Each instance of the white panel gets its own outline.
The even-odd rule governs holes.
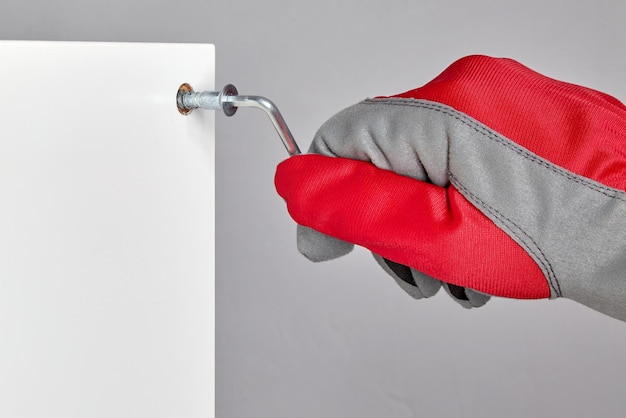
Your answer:
[[[199,90],[214,88],[214,50],[212,45],[0,42],[0,365],[0,417],[207,417],[214,413],[214,112],[195,112],[186,117],[178,114],[174,100],[179,85],[186,81]]]

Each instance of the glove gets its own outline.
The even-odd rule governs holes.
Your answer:
[[[391,273],[408,269],[419,278],[429,277],[435,288],[438,279],[456,289],[474,289],[470,294],[526,299],[566,297],[618,319],[626,321],[626,107],[615,98],[587,88],[547,78],[510,59],[470,56],[455,62],[430,83],[401,95],[368,99],[337,114],[322,126],[311,145],[312,154],[293,157],[278,165],[275,181],[277,191],[285,200],[292,218],[304,227],[299,229],[299,249],[313,260],[329,259],[347,253],[353,243],[370,249]],[[403,279],[404,288],[417,287]]]

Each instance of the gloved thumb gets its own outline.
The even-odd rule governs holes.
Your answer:
[[[277,191],[286,200],[289,212],[297,223],[340,240],[360,245],[385,258],[418,270],[434,278],[459,286],[467,287],[486,294],[519,298],[545,298],[550,296],[548,285],[539,267],[523,249],[479,211],[452,186],[445,188],[408,178],[387,170],[382,170],[367,162],[316,155],[303,155],[288,159],[279,165],[275,179]],[[348,245],[336,244],[347,251]]]

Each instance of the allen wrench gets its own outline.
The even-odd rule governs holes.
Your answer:
[[[189,84],[185,83],[179,87],[176,99],[179,112],[185,116],[195,109],[222,110],[226,116],[230,116],[234,115],[239,107],[252,107],[261,109],[268,115],[282,142],[290,156],[302,154],[284,119],[275,104],[265,97],[257,96],[247,96],[239,95],[237,89],[231,84],[226,85],[221,91],[211,91],[195,92]]]

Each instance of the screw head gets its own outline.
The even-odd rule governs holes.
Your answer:
[[[193,109],[191,108],[186,108],[183,103],[183,97],[188,94],[194,92],[194,90],[188,83],[184,83],[179,87],[176,98],[178,111],[183,115],[187,115],[191,113]]]

